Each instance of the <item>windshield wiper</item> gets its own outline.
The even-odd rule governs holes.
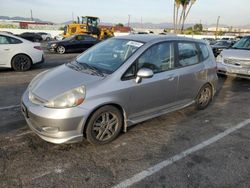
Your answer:
[[[96,74],[97,75],[99,75],[103,77],[104,76],[103,72],[99,69],[93,66],[86,63],[80,63],[76,61],[78,65],[82,66],[86,69],[90,70]]]

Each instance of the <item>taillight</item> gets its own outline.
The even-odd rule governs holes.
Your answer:
[[[34,46],[34,48],[38,50],[42,50],[41,46]]]

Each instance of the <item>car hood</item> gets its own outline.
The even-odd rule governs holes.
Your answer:
[[[34,81],[34,84],[31,84],[29,90],[34,94],[41,98],[46,100],[50,100],[70,90],[78,87],[83,86],[87,87],[92,86],[100,80],[104,79],[106,77],[102,77],[89,74],[74,70],[70,68],[66,65],[65,64],[56,68],[45,73]]]
[[[246,50],[234,49],[226,49],[228,50],[223,50],[221,54],[223,57],[228,58],[236,59],[245,60],[250,60],[250,50]]]

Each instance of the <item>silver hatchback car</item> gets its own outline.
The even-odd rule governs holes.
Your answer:
[[[46,141],[59,144],[80,141],[85,137],[90,142],[94,144],[105,144],[115,139],[121,130],[126,132],[127,127],[152,118],[195,104],[198,109],[202,109],[206,108],[212,99],[216,91],[217,84],[216,63],[211,49],[204,41],[185,38],[155,35],[128,35],[130,36],[117,37],[109,39],[98,44],[80,55],[73,61],[47,71],[41,73],[34,78],[29,85],[22,98],[22,111],[29,126],[36,134]]]

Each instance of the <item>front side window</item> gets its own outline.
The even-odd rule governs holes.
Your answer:
[[[178,66],[182,67],[191,65],[199,63],[199,60],[198,51],[195,43],[186,43],[182,42],[184,43],[178,43],[178,47],[179,57]]]
[[[147,68],[151,69],[154,73],[158,73],[173,69],[175,65],[174,64],[174,59],[175,61],[174,54],[174,43],[170,42],[166,42],[164,43],[160,43],[153,46],[148,49],[137,59],[135,63],[133,63],[131,67],[126,71],[122,79],[125,80],[131,79],[135,77],[137,72],[140,68]]]
[[[174,68],[174,47],[173,43],[169,42],[165,42],[167,43],[161,43],[153,46],[146,50],[141,57],[137,60],[138,66],[138,70],[141,68],[147,68],[151,69],[154,73],[157,73],[169,70],[173,68]]]
[[[5,36],[0,35],[0,44],[9,44],[10,43],[7,37]]]
[[[88,50],[77,58],[76,61],[80,64],[86,64],[90,66],[94,67],[98,69],[104,73],[109,74],[113,73],[116,70],[131,56],[135,53],[136,50],[140,48],[143,44],[144,43],[129,40],[125,39],[117,39],[113,38],[102,42],[96,45]]]
[[[85,40],[85,36],[81,35],[77,35],[79,36],[76,36],[76,40]]]

